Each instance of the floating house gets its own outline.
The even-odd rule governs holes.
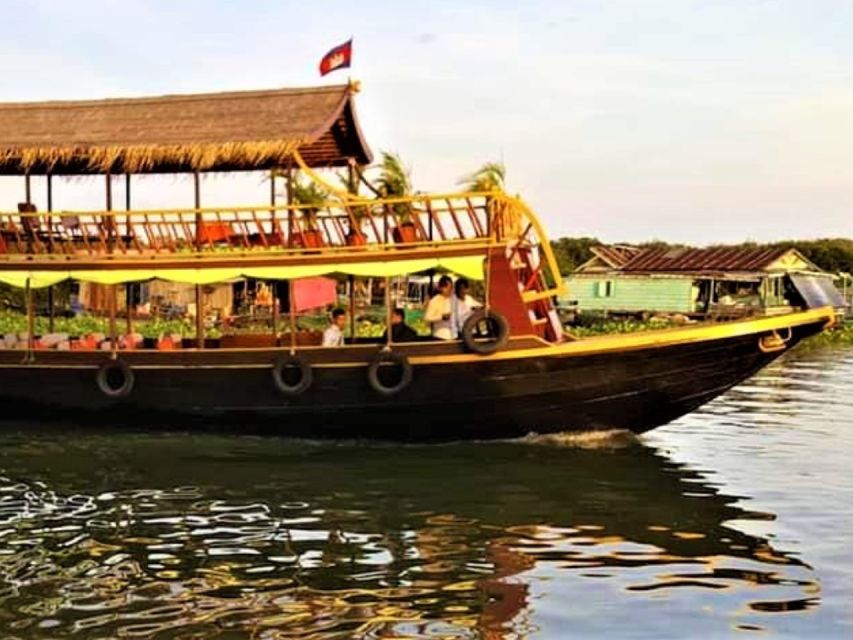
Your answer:
[[[677,313],[693,317],[732,317],[785,313],[797,308],[835,307],[841,310],[845,304],[833,283],[833,275],[823,271],[794,248],[642,248],[627,246],[600,246],[592,249],[593,257],[577,269],[568,280],[568,294],[561,299],[562,307],[585,313],[623,314],[658,313]]]

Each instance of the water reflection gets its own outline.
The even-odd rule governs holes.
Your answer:
[[[771,520],[772,514],[746,510],[737,496],[723,494],[708,477],[635,442],[594,448],[561,446],[553,441],[411,447],[323,444],[218,436],[20,432],[0,436],[0,636],[28,638],[84,637],[314,638],[379,637],[511,638],[540,631],[549,637],[565,624],[606,616],[618,600],[624,623],[654,607],[693,615],[710,607],[735,616],[745,630],[754,626],[749,613],[810,608],[818,602],[819,585],[809,565],[759,535],[748,535],[730,524]],[[709,628],[719,630],[719,621],[709,617]]]

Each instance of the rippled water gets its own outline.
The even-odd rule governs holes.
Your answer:
[[[702,410],[637,441],[621,436],[530,438],[520,442],[414,446],[315,443],[217,435],[100,433],[19,425],[0,431],[0,638],[393,638],[731,637],[853,637],[853,350],[796,353]]]

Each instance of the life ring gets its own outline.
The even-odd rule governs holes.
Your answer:
[[[311,386],[313,379],[312,369],[309,364],[297,356],[288,354],[278,358],[274,364],[272,370],[273,381],[278,391],[287,396],[294,396],[302,394]],[[295,382],[290,374],[294,372],[297,376]]]
[[[388,350],[382,350],[374,357],[368,368],[368,381],[371,387],[378,393],[385,396],[392,396],[403,390],[411,383],[413,376],[413,370],[407,356]],[[381,368],[390,366],[399,367],[401,372],[397,383],[389,384],[380,375]]]
[[[461,337],[466,347],[469,351],[483,355],[493,354],[506,345],[509,337],[509,325],[505,317],[500,313],[490,310],[480,309],[472,313],[464,323],[461,332]]]
[[[96,382],[99,389],[104,395],[110,398],[122,398],[127,396],[132,392],[135,382],[135,378],[133,370],[121,359],[110,359],[101,364],[98,369],[96,376]]]

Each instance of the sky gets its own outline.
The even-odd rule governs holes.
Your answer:
[[[544,220],[552,236],[595,236],[607,242],[659,239],[696,244],[853,236],[853,0],[617,0],[393,2],[324,0],[320,2],[192,0],[5,0],[0,28],[0,101],[96,98],[334,84],[353,78],[363,83],[356,103],[363,131],[372,149],[397,151],[411,168],[416,189],[447,191],[484,162],[502,160],[507,168],[509,190],[524,197]],[[204,205],[255,204],[267,198],[268,188],[258,175],[204,180]],[[192,185],[186,178],[141,178],[134,190],[134,206],[192,206]],[[101,208],[103,182],[76,178],[55,184],[56,208]],[[326,49],[354,38],[353,68],[320,78],[316,67]],[[0,178],[0,208],[13,209],[23,190],[21,179]]]

